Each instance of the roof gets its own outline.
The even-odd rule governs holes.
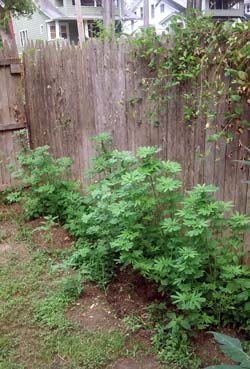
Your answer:
[[[177,16],[178,14],[178,12],[173,12],[170,14],[159,22],[161,23],[159,24],[163,25],[170,19],[174,16]]]
[[[38,4],[41,11],[50,18],[53,19],[67,18],[67,16],[66,16],[60,11],[48,0],[38,0]]]
[[[177,2],[173,0],[159,0],[157,4],[157,5],[162,1],[166,4],[170,6],[175,10],[180,11],[178,12],[183,12],[186,8]],[[134,0],[132,4],[129,9],[132,13],[135,10],[142,1],[143,0]]]
[[[121,18],[124,20],[139,20],[142,18],[140,17],[135,15],[134,12],[129,9],[124,11],[126,12],[125,13],[123,17]]]
[[[143,0],[134,0],[129,8],[129,9],[132,13],[138,6],[142,1]]]
[[[161,0],[158,2],[162,1],[167,5],[171,6],[174,9],[180,12],[186,11],[185,10],[186,8],[180,4],[173,0]]]

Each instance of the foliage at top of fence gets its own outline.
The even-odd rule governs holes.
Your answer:
[[[134,40],[136,57],[144,61],[149,71],[154,74],[155,78],[144,79],[144,87],[151,90],[150,98],[155,102],[156,110],[151,112],[152,116],[158,110],[164,108],[171,97],[171,88],[178,86],[187,86],[181,97],[185,100],[184,117],[189,125],[200,119],[205,120],[208,128],[215,116],[216,107],[219,103],[222,96],[226,99],[227,104],[224,113],[225,120],[221,122],[217,133],[209,140],[216,140],[223,136],[229,140],[233,140],[233,133],[241,134],[244,129],[249,129],[250,125],[249,119],[245,119],[243,108],[244,103],[250,104],[250,46],[249,42],[250,22],[216,22],[212,19],[193,14],[185,16],[176,16],[170,26],[171,32],[165,37],[156,36],[154,29],[148,29],[139,34]],[[179,26],[184,23],[184,27]]]

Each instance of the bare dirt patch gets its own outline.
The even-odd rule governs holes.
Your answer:
[[[46,236],[48,236],[48,232],[44,230],[35,230],[38,228],[42,226],[44,219],[43,217],[27,222],[27,226],[31,229],[32,234],[32,238],[35,244],[42,248],[49,249],[49,248],[60,249],[67,249],[72,247],[72,244],[74,240],[68,234],[64,228],[58,224],[56,225],[51,230],[51,238],[50,240],[46,239]]]
[[[66,314],[67,318],[72,321],[79,324],[82,329],[91,331],[98,330],[112,330],[117,328],[120,324],[120,323],[116,316],[115,312],[108,302],[104,292],[97,287],[91,284],[86,284],[84,288],[84,292],[82,297],[70,308]]]
[[[12,221],[8,220],[1,221],[0,219],[0,263],[4,263],[6,261],[11,257],[15,257],[18,261],[23,261],[27,259],[28,255],[27,249],[22,245],[15,240],[16,230],[16,226]],[[0,213],[1,215],[4,213]]]
[[[132,273],[130,269],[126,269],[119,274],[115,280],[110,283],[107,294],[107,299],[110,304],[116,312],[117,316],[121,318],[129,315],[144,316],[146,313],[146,308],[154,301],[160,301],[161,297],[158,292],[156,284],[152,282],[148,281],[137,273]]]

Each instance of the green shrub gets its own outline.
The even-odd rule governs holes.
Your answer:
[[[65,212],[68,205],[75,201],[75,197],[77,197],[78,201],[81,199],[80,194],[75,191],[79,189],[79,183],[69,180],[70,176],[70,172],[71,160],[68,158],[63,158],[55,159],[49,152],[49,146],[43,146],[34,150],[28,149],[23,149],[18,153],[17,158],[19,165],[18,169],[14,167],[11,167],[13,176],[20,182],[23,189],[21,200],[24,205],[24,209],[27,217],[30,218],[38,217],[42,215],[46,215],[59,216],[59,218],[64,220],[66,216]]]
[[[121,152],[112,148],[112,141],[108,135],[104,134],[95,139],[97,144],[97,155],[88,174],[93,184],[86,189],[86,195],[82,198],[75,183],[65,180],[65,170],[69,169],[70,162],[66,159],[54,159],[48,152],[48,147],[40,148],[21,155],[18,160],[22,167],[17,174],[23,176],[23,184],[30,186],[23,196],[24,208],[29,216],[44,215],[57,216],[77,239],[75,251],[66,264],[79,269],[81,274],[104,287],[118,270],[129,266],[147,279],[156,282],[162,295],[166,297],[166,308],[161,310],[157,328],[158,333],[153,338],[154,343],[162,357],[177,363],[177,368],[186,368],[194,358],[192,353],[184,360],[188,347],[188,337],[194,330],[222,324],[234,325],[249,331],[250,323],[250,268],[241,264],[242,252],[244,241],[244,233],[250,229],[250,219],[238,213],[232,213],[232,204],[216,200],[214,194],[216,187],[209,185],[198,185],[191,190],[184,193],[180,178],[181,166],[175,162],[159,160],[156,156],[160,149],[152,147],[140,147],[135,154],[125,151]],[[195,360],[194,369],[199,365]]]
[[[78,247],[71,261],[72,265],[77,266],[102,283],[107,281],[117,268],[131,266],[145,277],[158,283],[160,291],[171,297],[171,302],[188,320],[190,327],[203,328],[212,324],[231,323],[248,326],[250,322],[250,272],[248,267],[241,265],[240,260],[242,256],[243,237],[250,224],[249,218],[237,213],[230,215],[232,204],[216,200],[213,194],[216,190],[215,186],[198,185],[183,196],[181,192],[182,183],[178,178],[181,169],[179,163],[162,161],[154,156],[160,150],[150,147],[139,148],[136,154],[109,149],[110,141],[104,136],[99,139],[98,155],[93,164],[92,179],[97,175],[104,178],[88,187],[88,212],[81,215],[83,237],[76,242]]]

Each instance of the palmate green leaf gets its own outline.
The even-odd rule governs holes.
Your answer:
[[[234,361],[238,363],[245,363],[244,365],[248,364],[249,365],[250,361],[250,356],[246,353],[243,351],[241,343],[239,339],[235,338],[219,333],[215,332],[211,332],[214,336],[215,340],[220,344],[222,352],[228,357]],[[241,368],[249,368],[249,366],[244,367],[241,364]]]
[[[162,192],[164,193],[169,191],[170,192],[175,191],[181,187],[182,183],[180,180],[173,178],[169,177],[165,177],[161,176],[163,177],[158,178],[157,182],[158,182],[156,187],[157,191]]]

